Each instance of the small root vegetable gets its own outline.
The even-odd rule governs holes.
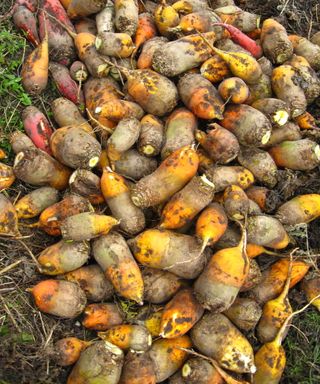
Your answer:
[[[306,171],[311,170],[318,166],[320,161],[320,149],[319,145],[315,142],[308,139],[301,139],[303,140],[291,141],[285,141],[274,146],[269,149],[269,153],[273,158],[278,167],[283,167],[288,168],[294,170],[302,170]]]
[[[184,364],[181,371],[183,380],[182,383],[188,382],[188,384],[223,384],[224,380],[219,373],[207,360],[197,357],[192,357]]]
[[[194,345],[199,351],[207,356],[215,359],[221,367],[237,373],[255,372],[254,360],[252,347],[248,341],[243,335],[230,321],[224,314],[207,313],[202,318],[193,328],[191,331],[191,338]]]
[[[104,32],[97,36],[95,42],[95,46],[99,53],[106,56],[126,58],[130,56],[134,50],[134,46],[131,38],[128,34],[124,33]]]
[[[34,299],[36,307],[42,312],[62,318],[74,318],[80,315],[84,310],[86,303],[86,297],[84,293],[78,285],[67,281],[50,279],[48,280],[44,280],[40,282],[33,287],[29,289]]]
[[[266,213],[270,213],[274,212],[276,208],[280,205],[280,197],[278,193],[276,191],[268,189],[269,188],[258,186],[250,186],[246,191],[248,198],[252,200],[256,203],[257,203],[261,210]]]
[[[136,53],[143,44],[157,35],[157,30],[152,15],[148,13],[140,13],[138,19],[138,23],[134,39],[134,43],[135,47],[134,51],[132,55],[134,57]]]
[[[152,361],[150,358],[148,353],[141,353],[137,354],[133,352],[129,352],[126,356],[119,384],[156,384],[156,379],[155,372]]]
[[[155,51],[165,45],[168,41],[168,39],[162,36],[160,37],[157,36],[152,38],[144,43],[141,52],[137,61],[137,68],[140,69],[144,69],[151,68],[152,64],[153,56]]]
[[[268,117],[271,123],[281,127],[287,123],[290,116],[290,109],[284,101],[278,99],[272,98],[265,98],[254,101],[251,105],[252,107],[258,110],[264,114]]]
[[[240,292],[246,292],[257,286],[257,285],[261,283],[262,279],[262,274],[259,265],[254,259],[250,259],[249,262],[249,271],[247,276],[243,284],[240,289]],[[250,245],[252,244],[247,244],[246,251],[248,255],[249,259],[250,257],[248,250],[250,250]]]
[[[143,281],[140,269],[135,261],[125,240],[121,235],[115,232],[110,233],[110,234],[102,236],[94,241],[93,246],[93,254],[95,259],[103,270],[108,279],[113,285],[118,294],[130,300],[133,300],[140,304],[143,302]]]
[[[18,218],[17,213],[14,206],[12,204],[10,200],[3,195],[5,194],[0,194],[0,235],[5,235],[14,236],[19,235],[18,224]]]
[[[69,69],[71,78],[75,81],[80,82],[78,83],[86,81],[89,75],[88,71],[85,65],[85,64],[80,61],[74,61],[70,67]]]
[[[157,156],[160,152],[162,147],[164,136],[164,129],[162,121],[156,117],[150,114],[143,116],[141,122],[141,126],[140,135],[138,141],[138,150],[140,154],[149,157]]]
[[[185,335],[172,339],[159,339],[154,342],[151,347],[149,351],[149,355],[153,363],[155,368],[156,378],[156,382],[159,383],[165,380],[175,373],[183,364],[187,358],[188,354],[179,348],[190,348],[192,344],[190,338]]]
[[[232,5],[227,5],[219,8],[215,8],[214,11],[220,18],[223,22],[231,25],[238,28],[240,30],[245,33],[250,32],[254,30],[259,27],[260,21],[260,16],[255,14],[244,11],[240,8],[236,6]]]
[[[158,30],[162,36],[166,36],[166,37],[170,36],[170,29],[178,25],[180,20],[179,15],[175,9],[170,5],[167,4],[166,1],[163,1],[159,3],[154,12],[154,20]]]
[[[263,73],[260,78],[259,78],[255,84],[248,84],[248,85],[250,92],[249,98],[247,99],[246,103],[250,105],[252,103],[257,100],[267,98],[271,98],[272,96],[272,90],[271,77]]]
[[[37,24],[36,19],[34,13],[30,11],[27,7],[23,6],[18,6],[15,10],[13,14],[13,21],[16,27],[22,30],[24,33],[28,41],[29,41],[35,46],[36,46],[40,43],[40,39],[37,30]]]
[[[79,339],[75,337],[67,337],[57,341],[54,346],[54,350],[55,358],[56,363],[61,366],[67,366],[75,364],[78,360],[82,351],[84,351],[87,347],[91,345],[91,342],[86,341]]]
[[[78,18],[91,15],[100,12],[105,6],[108,0],[72,0],[71,1],[68,7],[67,12],[68,16],[72,19]]]
[[[138,2],[135,0],[115,0],[114,4],[115,8],[115,16],[114,23],[116,28],[118,32],[126,33],[130,36],[134,35],[137,29],[138,25]]]
[[[270,138],[267,144],[266,145],[267,147],[271,147],[286,141],[297,141],[303,138],[302,137],[302,136],[298,125],[292,122],[287,122],[284,126],[276,128],[273,128]]]
[[[244,190],[250,186],[254,183],[254,177],[252,173],[247,169],[243,167],[237,166],[214,166],[209,168],[206,174],[208,178],[215,186],[215,192],[221,192],[226,188],[231,185],[236,185],[240,187]]]
[[[104,198],[101,191],[100,184],[100,178],[89,170],[82,169],[78,169],[70,176],[69,183],[71,192],[82,196],[88,199],[92,205],[96,205],[100,204],[104,202]]]
[[[207,79],[211,82],[213,83],[217,83],[227,78],[231,75],[231,72],[226,62],[221,58],[218,55],[214,54],[214,55],[203,63],[200,68],[200,72],[203,77]]]
[[[53,133],[53,131],[47,119],[43,113],[37,108],[33,106],[29,106],[23,110],[22,115],[22,119],[25,131],[36,147],[46,152],[50,155],[52,155],[49,143],[50,138]]]
[[[223,196],[223,205],[228,217],[232,220],[242,220],[246,218],[248,214],[249,210],[249,200],[246,194],[241,187],[235,185],[231,185],[225,189]]]
[[[143,109],[137,103],[123,100],[114,99],[106,102],[100,107],[95,107],[94,113],[98,115],[100,120],[101,117],[111,121],[118,122],[126,118],[137,118],[139,121],[143,117],[144,113]]]
[[[178,276],[187,279],[193,279],[199,275],[203,268],[206,256],[201,249],[201,243],[191,236],[177,233],[168,230],[148,229],[129,241],[130,246],[136,259],[143,265],[153,268],[168,270]]]
[[[320,291],[320,280],[318,276],[313,278],[308,278],[308,276],[302,280],[301,286],[302,290],[305,294],[309,302],[314,299],[316,300],[313,301],[312,304],[318,311],[320,311],[320,299],[315,299],[318,295],[319,297]]]
[[[95,264],[90,265],[82,267],[73,271],[67,273],[62,276],[62,278],[73,283],[77,283],[84,292],[88,300],[95,302],[99,302],[104,300],[108,300],[112,298],[114,292],[112,284],[106,278],[101,268]]]
[[[104,331],[114,326],[122,324],[123,320],[123,316],[120,312],[116,304],[110,303],[101,303],[97,304],[91,304],[87,305],[84,311],[84,316],[82,324],[85,328],[98,331]]]
[[[72,370],[67,380],[67,384],[90,383],[102,383],[115,384],[119,383],[124,357],[122,350],[109,342],[99,341],[94,343],[82,352],[78,361]]]
[[[114,23],[115,11],[115,7],[114,3],[110,0],[108,0],[105,5],[105,6],[100,12],[96,14],[95,19],[95,24],[97,32],[97,33],[94,34],[99,34],[105,32],[114,32]]]
[[[309,63],[314,70],[320,70],[320,47],[309,40],[307,38],[296,35],[291,35],[290,34],[289,39],[293,46],[294,52],[297,55],[304,57]]]
[[[235,104],[242,104],[246,101],[249,96],[250,92],[248,87],[242,79],[236,77],[232,77],[222,81],[219,86],[218,91],[221,97],[227,102],[231,102]]]
[[[295,118],[294,120],[297,125],[302,129],[317,129],[316,121],[315,117],[310,114],[309,112],[306,112],[301,115]]]
[[[0,192],[6,189],[10,188],[10,186],[14,183],[15,179],[16,178],[12,167],[6,164],[2,163],[0,163]]]

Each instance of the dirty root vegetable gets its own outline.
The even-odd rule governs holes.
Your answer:
[[[272,96],[272,89],[271,80],[270,76],[267,75],[263,73],[260,78],[259,78],[255,84],[248,84],[248,85],[250,92],[249,98],[245,102],[250,105],[252,103],[257,100],[267,98],[271,98]]]
[[[200,11],[204,9],[209,8],[207,1],[208,0],[179,0],[175,2],[174,2],[172,6],[179,14],[186,14],[198,11]]]
[[[179,15],[175,9],[170,5],[167,4],[165,0],[164,1],[162,0],[158,5],[155,10],[154,13],[154,20],[158,30],[162,36],[170,36],[170,28],[177,26],[179,23]]]
[[[250,32],[254,30],[259,27],[260,21],[260,16],[255,14],[244,11],[240,8],[236,6],[232,5],[223,6],[218,8],[214,7],[214,12],[221,18],[222,22],[233,25],[245,33]]]
[[[96,21],[93,19],[86,17],[85,17],[75,21],[74,26],[77,34],[84,33],[89,33],[95,36],[97,35],[97,28]],[[70,1],[72,0],[68,0],[66,1]]]
[[[156,378],[156,382],[158,383],[162,382],[168,378],[178,370],[183,364],[187,358],[188,354],[184,351],[178,348],[189,348],[192,346],[190,338],[185,335],[172,339],[159,339],[155,341],[149,351],[149,355],[153,363],[155,368]]]
[[[183,380],[183,383],[187,382],[190,384],[223,384],[224,380],[215,368],[206,360],[199,357],[192,357],[184,364],[181,371]]]
[[[151,68],[154,52],[159,48],[165,45],[168,41],[168,39],[162,36],[156,36],[145,42],[142,48],[141,52],[137,61],[137,68],[142,69]]]
[[[104,118],[113,122],[118,122],[125,118],[131,118],[133,117],[139,120],[143,117],[144,113],[143,109],[137,103],[124,100],[114,99],[103,103],[101,107],[100,106],[95,108],[94,113],[98,115],[98,120],[100,123],[100,118]],[[104,120],[102,120],[102,124],[104,124]]]
[[[206,174],[208,178],[215,186],[215,192],[220,192],[224,190],[231,185],[236,185],[240,187],[244,190],[254,183],[254,177],[252,173],[247,169],[243,167],[239,166],[213,166],[207,170]]]
[[[314,277],[314,278],[308,276],[302,280],[301,287],[306,296],[308,301],[310,301],[320,294],[320,281],[319,276]],[[319,312],[320,310],[320,299],[317,299],[312,302],[313,307],[314,306]]]
[[[289,38],[293,46],[294,52],[297,55],[304,57],[309,63],[314,70],[320,70],[320,47],[317,45],[308,40],[307,38],[295,35],[290,35]]]
[[[40,39],[38,35],[37,26],[37,22],[34,13],[30,11],[27,7],[23,6],[18,6],[15,10],[13,16],[13,21],[16,27],[22,30],[24,33],[28,41],[29,41],[35,46],[36,46],[40,43]]]
[[[105,6],[107,2],[107,0],[71,0],[71,1],[68,7],[67,12],[68,16],[72,19],[78,18],[91,15],[97,13],[102,10]]]
[[[70,176],[69,183],[71,192],[82,196],[88,199],[91,204],[95,205],[100,204],[104,202],[104,198],[101,191],[100,184],[100,178],[89,170],[82,169],[78,169]]]
[[[0,163],[0,192],[8,188],[12,185],[16,178],[12,167],[6,164],[2,163]]]
[[[214,55],[203,63],[200,68],[200,72],[203,77],[209,80],[209,81],[213,83],[217,83],[223,80],[231,75],[231,73],[228,66],[224,60],[217,55],[215,53]]]
[[[197,277],[203,268],[206,255],[201,252],[201,243],[191,236],[177,233],[168,230],[148,229],[129,241],[130,246],[136,259],[143,265],[154,268],[168,270],[178,276],[183,278],[190,279]]]
[[[82,352],[80,357],[76,364],[73,368],[67,380],[67,384],[88,383],[99,383],[117,384],[119,381],[123,364],[124,356],[122,350],[116,346],[108,342],[103,341],[99,341],[94,343]]]
[[[143,116],[141,123],[140,135],[138,141],[138,150],[142,155],[150,157],[156,156],[160,153],[162,146],[164,133],[164,129],[162,121],[156,117],[150,114]]]
[[[246,218],[249,212],[249,200],[246,194],[241,187],[235,185],[231,185],[225,189],[223,196],[223,202],[224,208],[228,217],[232,220],[242,220]]]
[[[250,92],[249,88],[243,80],[237,77],[231,77],[224,80],[219,84],[218,90],[220,95],[226,102],[230,102],[236,104],[241,104],[245,102],[249,96]]]
[[[123,177],[107,168],[104,168],[101,180],[101,187],[102,193],[113,215],[119,222],[120,228],[130,235],[136,234],[142,231],[145,227],[145,219],[143,211],[132,202],[131,197],[130,190],[127,185],[125,180]]]
[[[123,317],[118,308],[116,304],[110,303],[100,303],[98,304],[90,304],[85,308],[84,312],[84,316],[82,324],[85,328],[94,330],[99,331],[104,331],[116,325],[122,324],[123,320]]]
[[[48,280],[44,280],[40,282],[33,287],[29,289],[34,299],[36,307],[41,311],[61,318],[73,318],[79,316],[84,310],[86,303],[86,297],[84,293],[78,285],[67,281],[50,279]]]
[[[223,314],[207,313],[202,318],[193,328],[191,331],[191,338],[194,345],[199,351],[207,356],[215,359],[222,368],[225,368],[233,372],[244,373],[254,373],[255,371],[253,352],[251,345],[243,335]]]
[[[301,115],[295,118],[294,120],[297,125],[302,129],[317,129],[316,121],[315,117],[310,114],[309,112],[306,112]]]
[[[266,213],[272,213],[280,204],[280,197],[278,193],[276,191],[268,189],[269,188],[258,186],[250,186],[246,191],[248,198],[252,200],[256,203],[257,203],[261,210]]]
[[[302,139],[302,137],[299,126],[293,122],[289,122],[284,125],[280,127],[274,127],[271,134],[270,138],[267,144],[266,145],[268,148],[286,141],[297,141],[301,139]]]
[[[85,65],[85,64],[80,61],[74,61],[70,67],[69,69],[71,78],[75,81],[81,83],[87,80],[87,79],[89,75],[88,70]]]
[[[143,302],[143,279],[139,268],[131,253],[129,248],[124,238],[118,232],[113,232],[106,235],[102,236],[94,241],[93,246],[93,254],[95,259],[103,270],[108,279],[113,285],[118,294],[130,300],[133,300],[140,304]]]
[[[126,33],[130,36],[134,35],[137,29],[138,23],[138,2],[135,0],[115,0],[114,4],[115,8],[115,16],[114,23],[116,28],[118,32]]]
[[[0,194],[0,236],[5,235],[6,235],[12,236],[19,235],[18,226],[18,218],[17,213],[14,206],[12,204],[9,199],[4,196],[4,194]]]
[[[99,53],[106,56],[117,57],[123,58],[130,57],[134,49],[134,46],[131,38],[128,34],[124,33],[107,32],[103,32],[97,36],[95,42],[95,46]]]
[[[259,265],[255,260],[251,259],[249,261],[249,271],[245,280],[240,290],[240,292],[246,292],[250,290],[262,282],[262,274]],[[250,257],[248,251],[250,244],[247,244],[247,251],[248,257]]]
[[[20,131],[14,131],[10,136],[10,144],[14,153],[17,155],[20,152],[30,149],[34,149],[36,148],[32,141],[27,135]]]
[[[272,98],[263,98],[255,101],[251,104],[252,107],[258,110],[268,117],[271,123],[281,127],[287,123],[290,117],[290,109],[284,101],[278,99]]]
[[[135,49],[133,53],[133,57],[134,57],[136,53],[143,44],[157,35],[157,31],[152,15],[148,13],[140,13],[138,19],[138,23],[137,28],[134,39]]]
[[[120,379],[119,384],[156,384],[156,379],[155,372],[152,361],[148,353],[139,353],[129,352],[126,356]]]
[[[108,0],[105,5],[105,6],[100,12],[96,14],[95,18],[95,22],[94,24],[96,25],[97,33],[108,32],[114,32],[114,22],[115,10],[114,3],[110,0]]]
[[[55,360],[58,365],[63,366],[67,366],[72,365],[76,363],[80,356],[81,352],[87,348],[91,343],[90,341],[86,341],[79,339],[75,337],[67,337],[57,341],[54,346],[54,350]]]
[[[215,13],[208,9],[204,9],[199,11],[190,13],[181,17],[179,24],[175,27],[168,30],[172,33],[180,35],[181,34],[186,35],[198,32],[206,33],[204,32],[214,31],[217,24],[215,23],[220,20]]]

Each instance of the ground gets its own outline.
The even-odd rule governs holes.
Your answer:
[[[62,369],[56,366],[52,357],[52,343],[62,337],[74,335],[83,338],[90,336],[76,320],[57,320],[41,313],[34,308],[26,289],[42,278],[37,272],[33,259],[45,245],[54,241],[40,232],[22,227],[23,238],[19,240],[0,239],[0,384],[63,384],[68,373],[68,369]],[[10,163],[12,159],[8,137],[11,131],[22,128],[20,113],[22,109],[32,103],[40,107],[50,120],[50,101],[58,95],[52,83],[44,97],[32,99],[23,91],[19,76],[23,57],[29,48],[21,34],[14,29],[9,18],[1,18],[0,26],[0,147],[6,150],[9,155],[5,161]],[[320,315],[314,308],[310,308],[296,319],[284,344],[287,355],[287,366],[281,383],[290,384],[315,384],[320,382],[320,347],[318,341],[320,330]],[[320,3],[316,0],[239,0],[242,7],[266,17],[270,16],[277,17],[289,30],[307,36],[320,29]],[[317,170],[307,175],[293,172],[284,173],[283,182],[279,188],[283,197],[287,198],[298,193],[319,192],[320,184],[319,172]],[[297,228],[293,234],[296,240],[307,256],[317,268],[317,256],[320,250],[319,221],[315,221],[307,228]],[[305,304],[305,298],[299,289],[293,289],[290,296],[293,307],[298,309]],[[25,193],[28,189],[17,182],[6,192],[12,199],[17,199],[21,193]],[[0,14],[6,14],[11,7],[13,0],[3,0],[0,4]],[[129,316],[133,309],[125,302],[120,302]],[[320,120],[319,106],[313,105],[312,112]]]

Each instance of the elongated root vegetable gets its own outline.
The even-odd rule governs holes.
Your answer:
[[[125,58],[130,56],[134,50],[134,46],[131,38],[128,34],[124,33],[104,32],[97,36],[95,42],[95,46],[99,53],[106,56],[118,57]]]
[[[119,384],[155,384],[156,382],[155,370],[151,359],[148,353],[141,353],[137,354],[133,352],[129,352],[126,356]]]
[[[78,18],[85,16],[89,16],[89,15],[97,13],[102,10],[105,6],[107,2],[107,0],[71,0],[71,1],[67,9],[67,13],[68,15],[71,19]]]
[[[157,156],[160,152],[162,147],[164,135],[164,129],[163,124],[160,119],[150,114],[143,116],[141,122],[141,126],[140,135],[138,141],[138,149],[141,154],[148,157]]]
[[[163,381],[169,377],[177,371],[183,364],[187,358],[187,354],[188,353],[178,348],[188,348],[192,346],[191,341],[188,336],[184,335],[173,339],[159,339],[154,342],[149,352],[149,355],[153,363],[155,368],[156,378],[156,382],[159,383]]]
[[[137,61],[137,68],[142,69],[151,68],[152,64],[153,56],[156,50],[161,47],[168,42],[168,39],[162,36],[161,37],[157,36],[156,36],[145,42],[142,48],[141,52]]]
[[[107,331],[103,332],[99,332],[98,335],[103,341],[108,341],[117,346],[123,350],[128,350],[135,351],[139,353],[147,351],[150,347],[152,343],[152,337],[148,330],[144,327],[140,325],[134,325],[124,324],[111,327]]]
[[[266,188],[267,187],[254,186],[250,186],[246,191],[246,193],[250,200],[252,200],[257,203],[261,210],[266,213],[270,213],[274,211],[280,204],[280,198],[276,191],[271,190]]]
[[[119,220],[121,228],[126,232],[133,235],[142,231],[145,226],[145,219],[143,211],[132,202],[130,192],[124,178],[118,174],[106,168],[104,168],[101,180],[101,189],[104,197],[114,217]]]
[[[316,70],[320,70],[320,47],[307,39],[303,37],[295,35],[290,35],[289,38],[293,46],[294,52],[295,54],[303,57],[308,61],[312,68]]]
[[[12,204],[9,199],[8,199],[2,194],[0,194],[0,235],[7,235],[12,236],[19,235],[18,226],[18,218],[17,213],[14,206]]]
[[[101,191],[100,184],[100,178],[89,170],[82,169],[78,169],[70,176],[69,183],[70,189],[72,193],[78,194],[88,199],[91,204],[95,205],[100,204],[104,202],[104,198]]]
[[[95,259],[103,270],[107,277],[113,285],[117,293],[125,298],[133,300],[140,304],[142,303],[143,297],[143,279],[139,268],[134,259],[126,242],[122,236],[115,232],[113,232],[107,235],[103,236],[93,242],[93,254]]]
[[[186,380],[190,384],[207,384],[205,383],[223,384],[224,380],[215,368],[208,361],[198,357],[190,358],[183,366],[181,371],[184,383]]]
[[[105,341],[98,341],[91,345],[81,353],[81,356],[68,377],[67,384],[86,383],[94,383],[94,381],[102,383],[103,382],[110,384],[117,384],[119,381],[123,364],[124,356],[122,350],[110,343]]]
[[[197,241],[194,237],[187,235],[179,234],[169,230],[149,229],[140,234],[135,238],[129,241],[130,246],[136,259],[143,265],[154,268],[168,270],[178,276],[189,279],[197,277],[203,268],[206,256],[201,251],[201,243]]]
[[[204,62],[200,68],[200,72],[202,76],[209,80],[210,82],[215,83],[219,82],[223,80],[231,75],[231,73],[228,66],[224,60],[217,55],[215,54],[210,58]]]
[[[143,44],[157,35],[157,30],[152,16],[148,13],[140,13],[138,19],[138,23],[134,39],[135,49],[133,53],[133,57],[134,57],[136,53]]]
[[[307,275],[303,280],[301,284],[301,287],[306,296],[308,301],[315,299],[312,303],[313,306],[319,311],[320,311],[320,299],[316,299],[314,298],[320,294],[320,281],[319,276],[314,277],[310,276]]]
[[[246,194],[241,187],[235,185],[231,185],[225,189],[223,196],[223,204],[228,217],[232,220],[242,220],[246,218],[249,212],[249,200]]]
[[[36,148],[34,149],[23,150],[17,154],[14,163],[14,172],[17,178],[32,185],[41,186],[48,185],[59,190],[63,190],[67,187],[69,178],[71,171],[66,167],[51,157],[46,153]]]
[[[124,33],[126,33],[130,36],[134,35],[137,29],[138,25],[138,6],[137,1],[133,0],[115,0],[115,19],[114,21],[117,31]]]
[[[14,12],[13,17],[13,21],[16,27],[21,29],[25,34],[26,38],[35,46],[39,45],[40,40],[39,36],[38,36],[36,19],[33,12],[30,11],[27,7],[23,6],[18,6]]]
[[[90,265],[82,267],[73,271],[67,273],[62,276],[62,278],[73,283],[77,283],[86,295],[87,299],[96,302],[107,300],[112,298],[114,292],[112,284],[106,278],[101,268],[95,264]]]
[[[227,317],[222,314],[209,313],[204,315],[200,321],[195,325],[191,331],[191,338],[194,345],[200,352],[205,354],[206,356],[214,358],[219,364],[222,367],[232,371],[242,373],[249,372],[254,373],[256,369],[254,365],[253,351],[251,346],[248,341],[238,329],[229,321]]]
[[[98,304],[90,304],[85,308],[84,312],[84,316],[82,324],[85,328],[100,331],[104,331],[112,327],[123,323],[123,315],[119,310],[116,304],[110,303],[100,303]]]
[[[37,308],[43,312],[63,318],[72,318],[76,317],[82,313],[86,304],[86,297],[84,293],[78,285],[67,281],[49,279],[51,280],[43,280],[30,289],[30,291],[33,296]]]
[[[224,23],[230,24],[236,27],[245,33],[250,32],[254,30],[259,27],[260,21],[260,16],[255,14],[244,11],[238,7],[233,5],[229,5],[229,1],[227,1],[227,6],[223,6],[215,9],[214,10]]]
[[[75,337],[67,337],[57,341],[54,346],[55,361],[62,366],[67,366],[72,365],[77,362],[80,356],[81,352],[89,346],[92,343],[90,342],[79,339]]]
[[[32,140],[36,147],[46,152],[50,155],[52,154],[49,143],[50,138],[53,132],[47,119],[43,113],[37,108],[33,106],[28,106],[30,107],[25,108],[22,114],[22,119],[25,131],[30,138]]]
[[[0,192],[8,188],[12,185],[16,178],[12,167],[3,163],[0,163]]]
[[[254,177],[252,173],[247,169],[243,167],[237,166],[213,166],[207,170],[206,174],[208,178],[215,186],[215,192],[221,192],[226,188],[231,185],[236,185],[240,186],[244,190],[254,183]]]
[[[227,102],[231,102],[237,104],[241,104],[245,102],[249,97],[250,91],[248,87],[242,79],[236,77],[232,77],[222,81],[219,86],[218,89],[220,96]]]

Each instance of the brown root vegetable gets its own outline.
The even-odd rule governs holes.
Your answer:
[[[156,269],[152,268],[145,268],[142,270],[142,274],[144,285],[144,300],[153,304],[160,304],[166,302],[171,299],[184,284],[182,279],[170,272]]]
[[[108,0],[71,0],[67,10],[68,16],[72,19],[81,17],[86,16],[97,13],[102,10],[105,6]]]
[[[95,259],[103,270],[105,274],[114,287],[118,294],[130,300],[134,300],[141,305],[143,298],[143,281],[140,269],[135,261],[125,240],[121,235],[115,232],[110,233],[110,234],[102,236],[93,242],[93,254]]]
[[[206,313],[202,318],[193,328],[191,331],[191,338],[194,345],[199,351],[207,356],[215,359],[222,368],[225,368],[231,371],[241,373],[249,372],[254,373],[255,371],[253,352],[251,345],[243,335],[230,321],[227,317],[222,314]]]
[[[15,180],[15,175],[12,167],[6,164],[2,163],[0,163],[0,192],[8,188],[12,185]]]
[[[268,189],[268,188],[260,186],[250,186],[246,191],[247,196],[256,203],[257,203],[261,210],[266,213],[272,213],[280,204],[280,197],[278,193],[276,191]]]
[[[314,277],[313,278],[307,275],[307,277],[302,280],[301,286],[302,290],[305,294],[309,302],[314,299],[314,298],[320,294],[320,280],[318,276]],[[320,299],[315,299],[312,303],[313,306],[319,311],[320,311]]]
[[[137,68],[142,69],[151,68],[152,64],[153,56],[155,52],[158,48],[160,48],[165,45],[168,41],[168,39],[162,36],[157,36],[145,42],[143,46],[137,62]]]
[[[97,36],[95,42],[95,46],[99,53],[106,56],[113,57],[118,57],[125,58],[130,56],[134,50],[134,46],[131,38],[128,34],[124,33],[107,32],[103,32]]]
[[[86,303],[86,297],[84,293],[78,285],[67,281],[49,279],[51,280],[43,280],[30,289],[31,294],[32,294],[37,308],[43,312],[62,318],[73,318],[79,316],[84,310]]]
[[[18,224],[18,218],[17,213],[14,206],[12,204],[8,198],[7,198],[2,194],[0,194],[0,235],[7,235],[12,236],[19,235]]]
[[[98,304],[91,304],[87,305],[84,311],[84,316],[82,324],[85,328],[94,330],[99,331],[104,331],[116,325],[122,324],[123,320],[123,315],[119,310],[116,304],[110,303],[100,303]]]
[[[271,123],[281,127],[287,123],[290,116],[290,110],[286,103],[282,100],[277,99],[273,98],[264,98],[254,101],[251,105],[252,107],[258,110],[264,114],[268,117]]]
[[[164,136],[164,129],[162,121],[156,117],[150,114],[143,116],[141,122],[141,126],[140,135],[138,141],[138,150],[140,154],[149,157],[157,156],[160,152],[162,147]]]
[[[266,147],[271,147],[275,145],[280,144],[285,141],[296,141],[302,139],[302,137],[299,126],[293,122],[289,122],[284,125],[280,127],[276,128],[273,128],[270,138],[267,144],[266,143]]]
[[[250,93],[249,97],[246,102],[250,105],[252,103],[257,100],[267,98],[271,98],[272,96],[272,90],[271,77],[265,74],[262,74],[255,84],[248,84],[249,89]]]
[[[213,57],[212,57],[207,60],[201,65],[200,72],[202,76],[210,81],[210,82],[215,83],[219,82],[223,80],[231,75],[231,72],[228,66],[224,60],[217,55],[213,55]]]
[[[116,28],[118,32],[126,33],[132,37],[135,33],[138,25],[138,2],[135,0],[115,0],[114,7],[115,5],[115,16],[114,23]]]
[[[32,141],[27,135],[20,131],[14,131],[10,136],[10,144],[14,153],[17,155],[20,152],[30,149],[34,149],[36,148]]]
[[[249,88],[243,80],[237,77],[231,77],[222,81],[219,86],[218,89],[220,96],[227,102],[238,104],[242,104],[248,99],[250,92]]]
[[[183,380],[182,383],[188,382],[188,384],[223,384],[224,380],[215,368],[206,360],[199,357],[192,357],[184,364],[181,371]]]
[[[185,384],[185,381],[182,376],[181,371],[179,371],[174,374],[175,375],[170,376],[168,380],[168,384]]]
[[[260,21],[260,16],[255,14],[244,11],[240,8],[236,6],[232,5],[229,5],[217,8],[214,8],[215,13],[219,16],[222,22],[233,25],[239,29],[243,32],[247,33],[252,31],[259,27]]]
[[[318,32],[317,32],[312,36],[310,41],[314,44],[318,45],[319,47],[320,45],[320,31]]]
[[[148,353],[139,353],[129,352],[126,356],[119,384],[156,384],[156,377],[154,367],[151,359]]]
[[[307,38],[295,35],[290,35],[289,38],[293,46],[294,52],[297,55],[304,57],[309,63],[314,70],[320,70],[320,47],[309,40]]]
[[[81,352],[87,348],[92,343],[82,340],[75,337],[67,337],[57,341],[54,346],[54,350],[55,358],[56,363],[61,366],[67,366],[72,365],[77,362],[80,356]]]
[[[82,169],[78,169],[70,176],[69,183],[71,192],[82,196],[88,199],[91,204],[95,205],[100,204],[104,202],[104,198],[101,191],[100,184],[100,178],[89,170]]]
[[[259,59],[258,58],[258,63],[259,63],[263,73],[268,76],[271,77],[273,69],[273,65],[272,65],[271,61],[264,56]]]
[[[243,220],[248,215],[249,211],[249,200],[246,194],[241,187],[235,185],[231,185],[225,189],[223,196],[223,205],[228,217],[232,220]]]
[[[95,20],[91,19],[87,17],[83,17],[83,18],[76,20],[76,22],[74,24],[75,29],[77,34],[84,33],[89,33],[95,36],[96,34],[97,36],[97,28]]]
[[[240,187],[244,190],[250,186],[254,183],[254,177],[252,173],[247,169],[243,167],[239,166],[213,166],[207,170],[206,174],[208,178],[215,186],[215,192],[220,192],[226,189],[229,185],[236,185]]]
[[[247,276],[243,284],[240,289],[240,292],[245,292],[250,290],[262,282],[262,274],[259,265],[254,259],[250,259],[249,262],[249,271]],[[251,244],[247,244],[247,249],[250,245]],[[247,250],[248,257],[249,257],[249,253]]]
[[[71,78],[75,81],[80,82],[78,83],[86,81],[89,75],[88,70],[83,62],[82,62],[78,60],[73,62],[69,69]]]
[[[238,44],[237,44],[232,40],[229,38],[225,38],[218,40],[215,45],[217,46],[216,47],[224,51],[229,52],[237,52],[241,53],[250,54],[251,56],[251,53],[244,48]]]

